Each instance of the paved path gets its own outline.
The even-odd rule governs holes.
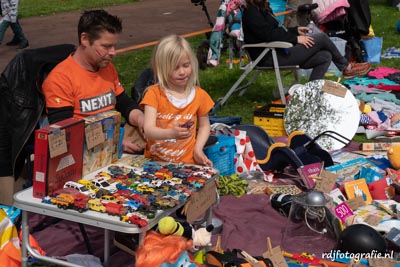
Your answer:
[[[141,44],[156,41],[168,34],[174,33],[182,35],[204,30],[210,29],[206,16],[201,6],[196,6],[189,0],[143,0],[139,2],[113,7],[105,8],[108,12],[119,16],[123,22],[123,31],[120,41],[119,48],[124,51],[137,47]],[[48,16],[36,17],[21,19],[20,22],[30,43],[30,48],[36,48],[65,43],[77,44],[77,24],[81,12],[72,12]],[[0,72],[4,69],[10,60],[18,53],[14,47],[9,47],[4,44],[12,39],[12,30],[9,28],[6,33],[0,48]],[[206,5],[213,23],[221,0],[207,0]]]

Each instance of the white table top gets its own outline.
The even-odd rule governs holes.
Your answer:
[[[120,221],[119,216],[114,216],[90,210],[85,211],[81,213],[72,209],[60,209],[55,205],[43,203],[42,204],[41,199],[33,197],[32,187],[31,187],[19,192],[14,195],[14,206],[19,209],[40,214],[85,224],[98,227],[105,229],[128,233],[141,233],[150,229],[158,223],[159,219],[175,211],[184,204],[178,205],[176,207],[165,210],[158,210],[154,219],[148,220],[148,224],[146,227],[140,228],[136,225]]]

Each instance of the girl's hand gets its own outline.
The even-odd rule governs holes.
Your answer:
[[[202,150],[197,151],[196,149],[194,152],[194,159],[196,163],[197,164],[206,166],[211,167],[213,167],[213,165],[212,161],[208,159],[208,158],[204,153]]]
[[[192,134],[190,130],[190,126],[189,128],[179,123],[176,123],[173,127],[172,129],[173,133],[175,139],[182,139],[189,138]]]
[[[303,45],[307,48],[309,48],[313,46],[314,45],[314,41],[313,37],[301,35],[297,37],[297,43]]]

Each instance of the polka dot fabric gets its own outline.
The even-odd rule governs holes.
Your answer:
[[[235,138],[236,152],[234,158],[234,162],[236,173],[241,174],[250,171],[260,171],[262,174],[263,172],[258,163],[252,146],[251,141],[249,136],[247,136],[246,131],[239,130],[226,127],[227,128],[219,129],[216,133],[217,135],[232,136],[236,137]]]

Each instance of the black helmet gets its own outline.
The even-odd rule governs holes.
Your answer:
[[[374,249],[375,252],[386,253],[387,245],[384,238],[381,234],[371,227],[367,225],[363,224],[355,224],[348,227],[340,233],[338,245],[338,249],[342,252],[357,253],[371,253]]]

